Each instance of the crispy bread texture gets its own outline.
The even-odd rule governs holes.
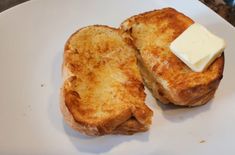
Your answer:
[[[65,46],[63,68],[64,82],[61,91],[61,102],[60,106],[65,120],[70,126],[84,134],[94,136],[109,134],[131,134],[148,130],[151,123],[151,120],[153,113],[144,103],[145,99],[144,87],[140,73],[137,66],[137,60],[135,56],[135,49],[132,45],[128,35],[119,29],[115,29],[107,26],[96,25],[83,28],[74,33],[68,40]]]
[[[194,22],[193,20],[172,8],[163,8],[165,9],[156,10],[131,17],[122,23],[121,27],[124,31],[129,33],[132,38],[132,42],[136,47],[138,51],[138,60],[142,75],[147,86],[152,92],[155,97],[163,103],[172,103],[176,105],[187,106],[195,106],[205,104],[213,97],[223,75],[224,61],[224,53],[212,63],[205,71],[198,73],[193,71],[188,67],[178,58],[173,54],[169,48],[170,43],[176,38]]]

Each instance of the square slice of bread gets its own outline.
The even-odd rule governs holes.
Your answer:
[[[73,128],[85,134],[90,135],[119,134],[131,134],[148,130],[151,123],[151,120],[153,113],[145,104],[145,98],[144,87],[140,73],[137,66],[137,60],[135,56],[136,51],[132,45],[128,35],[123,32],[122,30],[100,25],[96,25],[83,28],[74,33],[68,40],[65,46],[63,68],[64,82],[61,91],[61,110],[64,116],[65,121]]]
[[[121,28],[131,36],[133,44],[136,45],[139,64],[144,81],[155,97],[163,103],[172,103],[176,105],[187,106],[195,106],[205,104],[213,97],[223,75],[224,61],[224,53],[219,57],[204,71],[199,73],[193,71],[176,56],[171,51],[169,47],[171,42],[175,39],[194,22],[193,20],[172,8],[163,8],[163,9],[147,12],[129,18],[121,24]]]

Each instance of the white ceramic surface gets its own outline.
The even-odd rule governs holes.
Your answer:
[[[235,154],[235,42],[235,28],[229,24],[215,13],[199,2],[195,0],[150,0],[146,1],[142,0],[34,0],[0,13],[0,69],[1,73],[0,80],[0,155],[17,154],[21,155],[34,154],[52,155],[67,154],[131,154],[140,155],[144,154],[151,155],[210,155],[208,154],[218,155],[222,154],[231,155]],[[168,6],[173,7],[187,15],[196,21],[204,25],[213,32],[226,40],[227,46],[225,53],[225,64],[224,77],[214,99],[204,106],[193,108],[177,108],[161,105],[156,102],[147,90],[147,103],[153,109],[154,113],[153,123],[149,132],[141,133],[130,136],[118,136],[86,137],[70,129],[63,121],[59,108],[59,90],[61,82],[61,68],[63,47],[67,39],[71,33],[84,26],[92,24],[103,24],[118,27],[121,22],[128,17],[139,13]]]

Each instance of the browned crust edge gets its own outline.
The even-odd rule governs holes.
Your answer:
[[[100,136],[108,134],[116,134],[131,135],[138,132],[144,132],[148,130],[150,124],[144,125],[140,123],[132,116],[128,118],[128,119],[124,121],[118,122],[118,125],[115,126],[115,129],[111,130],[106,130],[103,128],[108,127],[113,127],[112,125],[113,123],[111,119],[110,122],[106,122],[105,126],[94,126],[87,124],[86,124],[79,122],[76,121],[71,113],[67,107],[65,103],[65,100],[63,92],[64,92],[63,86],[60,91],[60,109],[63,116],[65,122],[72,128],[77,131],[78,131],[83,134],[90,136]]]
[[[180,105],[180,104],[179,101],[183,103],[182,104],[182,105],[191,106],[196,106],[205,104],[212,98],[215,93],[219,85],[219,84],[223,77],[224,63],[224,51],[221,56],[216,59],[215,61],[220,61],[219,64],[219,72],[217,77],[211,81],[207,81],[209,82],[206,84],[197,85],[193,87],[182,90],[178,92],[177,93],[180,100],[178,101],[172,102],[174,104]],[[211,96],[209,100],[206,100],[203,98],[207,98],[207,94],[214,94],[209,96]],[[215,92],[214,93],[210,93],[213,92]],[[204,95],[201,95],[202,94]]]
[[[125,20],[120,24],[120,28],[123,29],[123,27],[124,23],[128,22],[132,23],[134,19],[135,20],[137,18],[141,18],[139,17],[144,16],[147,14],[149,14],[157,11],[168,10],[174,10],[175,11],[182,16],[183,16],[189,20],[193,22],[194,22],[192,19],[180,12],[173,8],[169,7],[164,7],[166,8],[156,9],[149,11],[137,14],[138,15],[134,15],[130,17]]]

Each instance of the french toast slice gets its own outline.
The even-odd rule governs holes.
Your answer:
[[[147,86],[155,97],[157,99],[163,103],[172,103],[176,105],[187,106],[195,106],[205,104],[213,97],[223,75],[224,61],[224,53],[219,57],[204,71],[199,73],[193,71],[171,52],[169,45],[175,39],[194,22],[193,20],[172,8],[163,8],[163,9],[147,12],[129,18],[121,24],[121,29],[130,34],[133,43],[138,50],[137,55],[141,72],[142,75]]]
[[[95,25],[83,28],[74,33],[68,40],[65,46],[63,68],[64,82],[61,91],[61,102],[60,107],[65,120],[71,127],[85,134],[90,135],[121,134],[133,134],[137,132],[142,132],[148,130],[151,123],[151,119],[153,114],[152,110],[145,105],[145,98],[144,87],[140,73],[138,69],[137,62],[135,55],[135,49],[130,42],[129,36],[119,29],[112,28],[107,26]]]

